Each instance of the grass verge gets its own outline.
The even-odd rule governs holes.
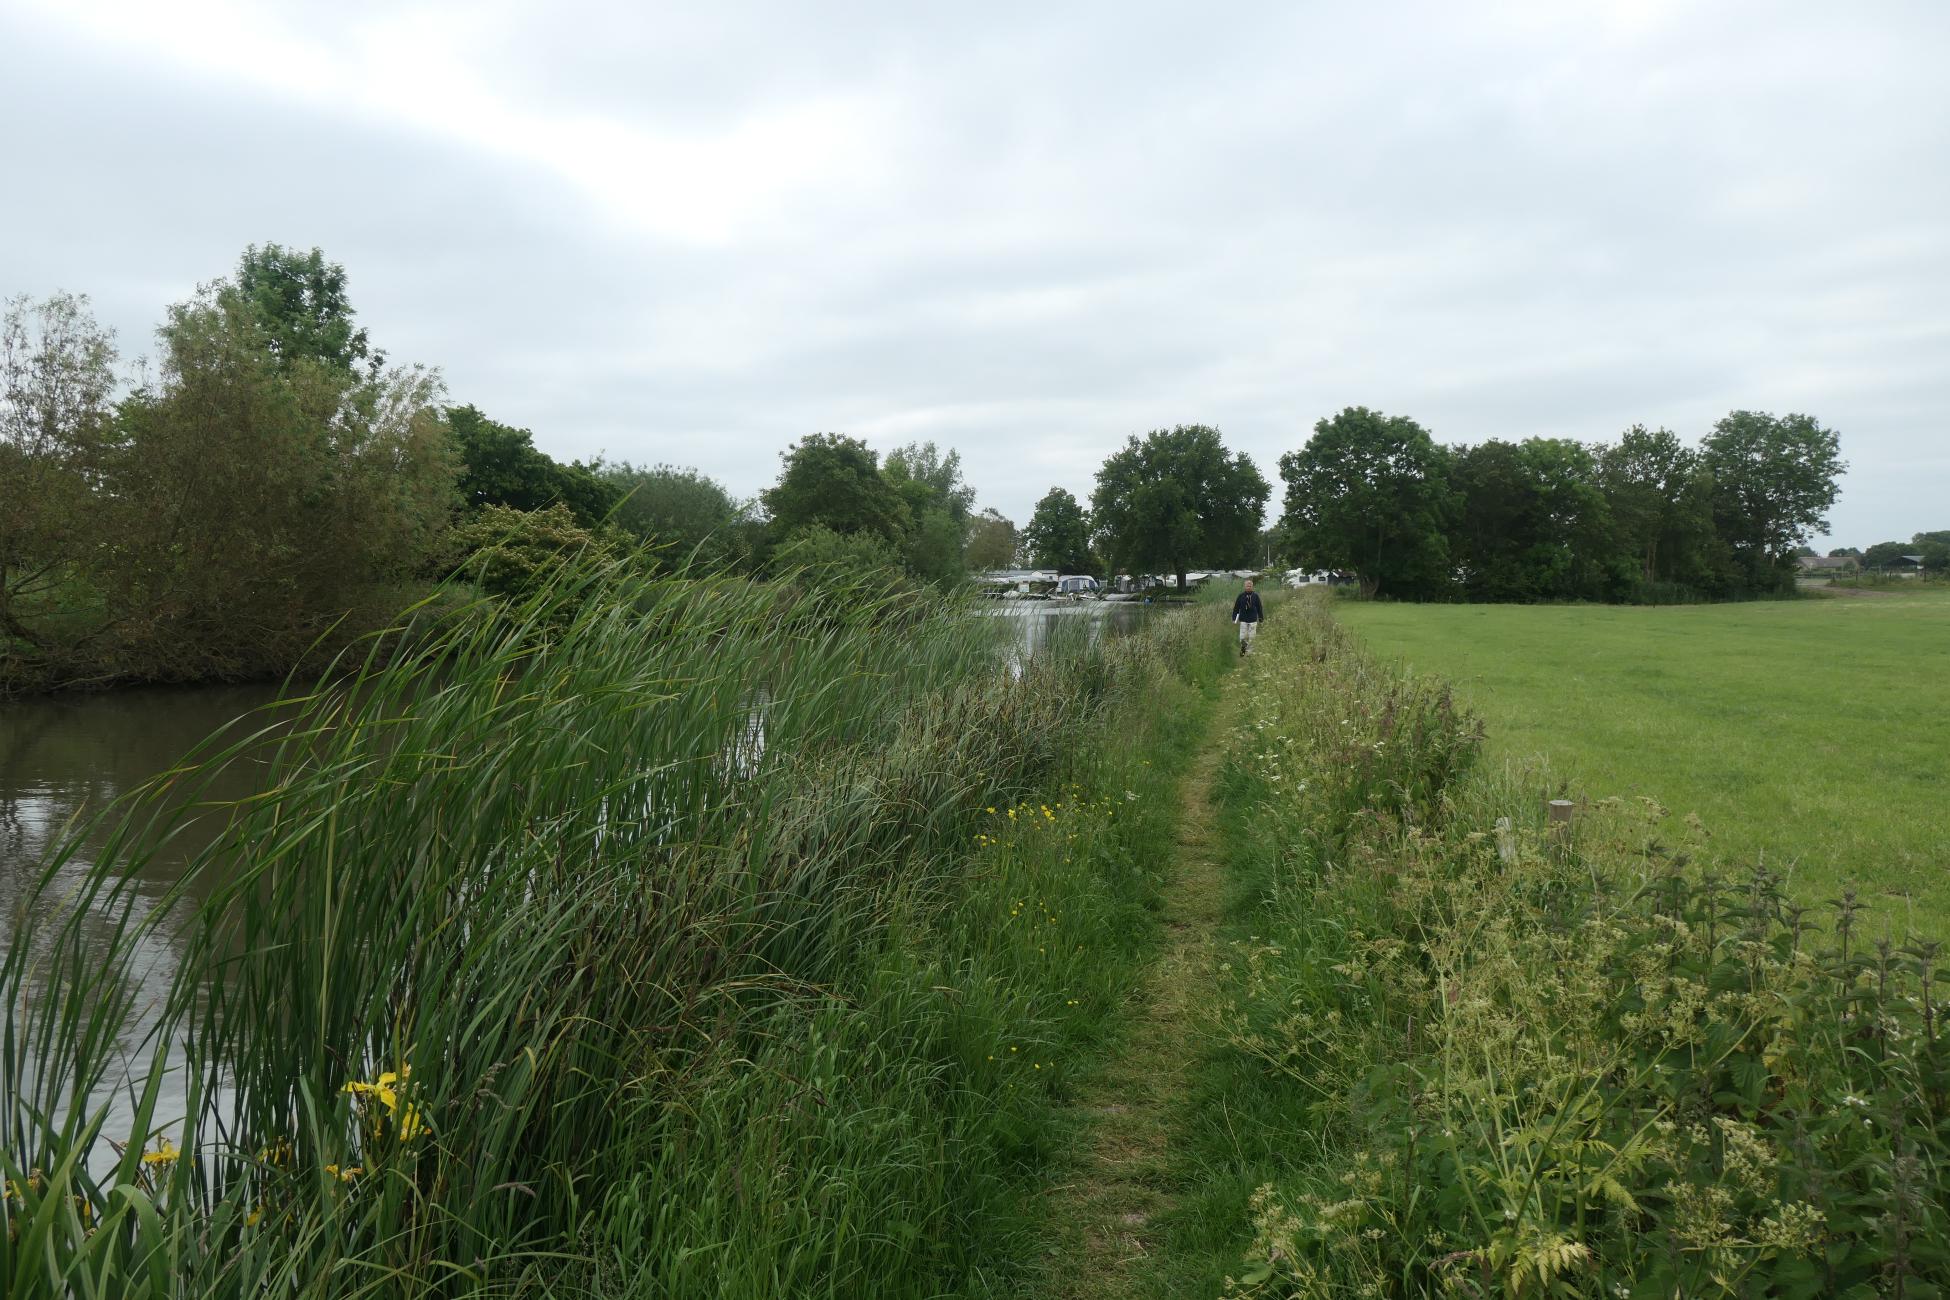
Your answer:
[[[1253,716],[1237,730],[1219,784],[1241,904],[1199,1095],[1185,1113],[1178,1175],[1187,1187],[1167,1245],[1181,1293],[1275,1296],[1848,1296],[1937,1294],[1950,1273],[1945,1167],[1950,1090],[1937,944],[1868,939],[1856,898],[1841,898],[1823,928],[1764,870],[1727,878],[1697,864],[1695,831],[1646,800],[1597,800],[1564,824],[1548,821],[1533,782],[1475,762],[1482,731],[1439,684],[1376,662],[1319,607],[1271,624],[1246,672],[1234,679]]]

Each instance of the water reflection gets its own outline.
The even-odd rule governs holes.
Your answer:
[[[1012,677],[1020,679],[1025,663],[1059,637],[1078,635],[1117,637],[1140,629],[1147,619],[1162,614],[1167,607],[1133,602],[1088,601],[1073,603],[1025,601],[1000,603],[983,608],[981,612],[992,617],[1005,618],[1021,626],[1020,636],[1009,652],[1009,670]]]
[[[272,686],[130,690],[95,696],[67,696],[0,703],[0,910],[10,946],[20,943],[23,926],[32,921],[38,947],[58,929],[56,914],[25,915],[29,906],[48,912],[93,897],[91,909],[79,918],[83,946],[109,970],[124,910],[99,897],[77,892],[105,845],[107,826],[91,830],[56,869],[51,889],[35,888],[52,852],[71,832],[175,765],[209,736],[276,697]],[[165,926],[141,932],[111,972],[122,982],[118,993],[136,1010],[121,1034],[125,1057],[152,1027],[178,964],[181,935]],[[138,917],[149,911],[182,882],[185,865],[220,830],[225,814],[213,808],[145,855],[121,855]],[[203,791],[207,798],[222,801],[249,796],[257,783],[253,765],[242,762],[216,774]],[[111,1107],[111,1133],[126,1106]],[[220,882],[192,882],[193,895]]]

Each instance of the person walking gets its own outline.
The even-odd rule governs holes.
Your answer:
[[[1246,656],[1260,623],[1264,618],[1263,604],[1260,597],[1254,589],[1253,579],[1246,579],[1243,590],[1235,600],[1232,612],[1232,620],[1239,628],[1239,645],[1241,657]]]

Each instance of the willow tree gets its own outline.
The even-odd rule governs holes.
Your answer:
[[[85,565],[104,537],[96,488],[116,437],[111,397],[116,354],[111,336],[93,320],[86,298],[59,294],[38,302],[25,297],[9,300],[0,314],[0,658],[11,640],[36,658],[46,655],[59,631],[81,632],[62,598],[85,586]]]

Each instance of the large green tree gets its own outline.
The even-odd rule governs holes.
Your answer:
[[[1090,520],[1080,502],[1065,488],[1053,487],[1036,504],[1030,520],[1022,532],[1022,546],[1031,565],[1070,574],[1092,573]]]
[[[952,449],[942,451],[932,441],[908,443],[890,451],[884,459],[883,472],[916,515],[927,509],[940,509],[958,524],[964,523],[973,511],[975,490],[962,479],[960,453]]]
[[[633,536],[656,543],[667,563],[716,567],[743,559],[750,544],[745,513],[738,501],[720,483],[694,469],[659,465],[645,469],[622,462],[602,467],[600,476],[619,498],[610,518],[617,526]]]
[[[113,530],[95,488],[108,466],[117,436],[112,403],[116,354],[111,335],[94,321],[85,297],[56,295],[38,303],[24,297],[8,301],[0,313],[0,658],[4,658],[9,637],[43,656],[58,628],[85,635],[62,606],[61,593],[74,593],[86,580],[87,562]]]
[[[1173,573],[1182,591],[1186,573],[1195,564],[1231,568],[1251,561],[1270,486],[1245,453],[1227,454],[1218,429],[1194,424],[1149,432],[1142,440],[1134,436],[1099,469],[1090,512],[1102,548],[1113,565],[1134,573],[1152,571]]]
[[[986,508],[968,520],[964,557],[969,569],[977,571],[1005,569],[1014,565],[1019,545],[1018,531],[1013,522],[992,508]]]
[[[1387,416],[1364,407],[1351,407],[1316,424],[1312,437],[1300,450],[1282,455],[1279,470],[1286,487],[1282,525],[1290,553],[1304,568],[1352,571],[1366,594],[1381,592],[1408,597],[1439,595],[1450,587],[1452,565],[1447,537],[1456,509],[1449,481],[1449,455],[1412,418]]]
[[[781,452],[782,469],[778,482],[761,494],[776,540],[781,541],[803,528],[816,525],[842,535],[870,532],[898,550],[905,543],[914,519],[906,501],[880,471],[876,454],[863,441],[840,434],[820,433],[807,436]]]
[[[1494,440],[1450,454],[1450,479],[1459,510],[1450,534],[1451,556],[1468,596],[1481,600],[1599,599],[1611,596],[1631,577],[1630,558],[1620,559],[1608,507],[1596,481],[1596,462],[1590,450],[1574,440],[1533,438],[1516,445]]]
[[[1466,595],[1473,600],[1508,601],[1605,598],[1631,573],[1631,557],[1619,557],[1607,505],[1596,483],[1595,458],[1581,443],[1561,439],[1528,439],[1518,445],[1495,440],[1451,452],[1450,479],[1458,509],[1449,535],[1451,556]]]
[[[497,422],[471,404],[452,408],[446,413],[460,469],[459,492],[462,505],[475,508],[498,505],[522,511],[538,511],[558,503],[569,508],[582,528],[593,529],[603,525],[622,494],[617,483],[604,475],[601,464],[559,463],[535,446],[531,431]]]
[[[911,443],[888,452],[883,465],[883,475],[907,506],[909,523],[901,547],[905,568],[919,579],[945,585],[961,580],[966,573],[967,524],[974,501],[974,490],[962,480],[958,451],[941,451],[932,441]]]
[[[264,331],[266,348],[282,366],[306,358],[349,371],[364,370],[369,377],[377,377],[384,369],[384,354],[371,349],[367,331],[356,326],[347,290],[347,275],[342,265],[328,261],[317,247],[304,252],[271,243],[249,246],[238,263],[234,290],[253,307]]]
[[[1700,581],[1702,548],[1712,539],[1711,480],[1696,451],[1683,445],[1672,431],[1633,425],[1614,443],[1596,448],[1597,482],[1611,513],[1618,546],[1635,556],[1641,583]]]
[[[1764,591],[1791,588],[1796,571],[1795,548],[1828,526],[1826,514],[1838,495],[1837,477],[1847,468],[1839,455],[1839,436],[1805,413],[1777,417],[1764,412],[1734,411],[1718,422],[1702,443],[1700,459],[1712,477],[1711,506],[1714,529],[1725,549],[1720,584],[1730,590]]]

